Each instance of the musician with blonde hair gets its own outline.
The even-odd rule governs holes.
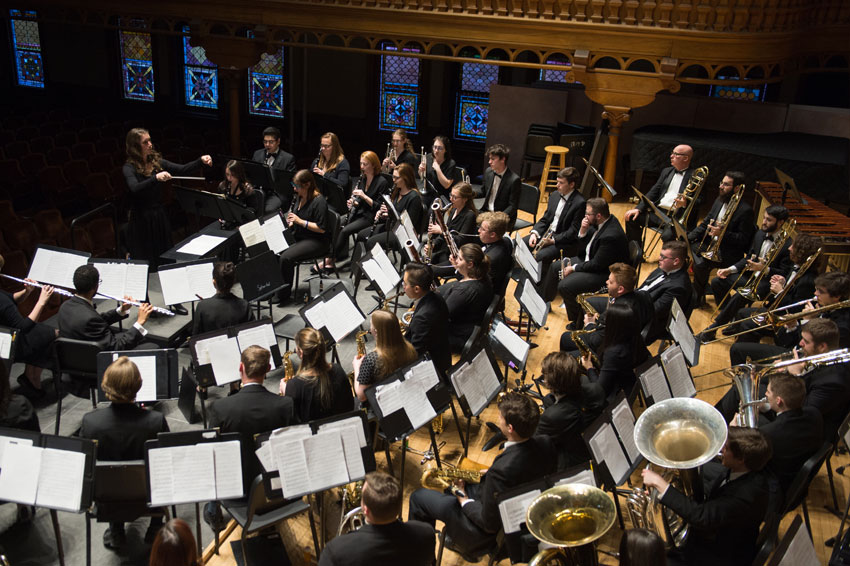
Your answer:
[[[347,187],[350,176],[350,165],[345,156],[338,137],[334,132],[326,132],[321,138],[319,156],[313,160],[311,171],[343,189]]]
[[[313,328],[307,327],[300,330],[295,337],[295,352],[300,361],[298,371],[289,381],[281,380],[279,388],[280,394],[292,398],[298,419],[303,422],[324,418],[350,411],[353,407],[353,397],[351,387],[345,372],[339,364],[327,362],[327,347],[322,332]]]
[[[376,349],[362,357],[356,356],[353,360],[353,364],[355,383],[355,393],[361,402],[366,400],[365,391],[370,387],[379,383],[390,374],[398,369],[414,362],[418,356],[416,350],[411,343],[406,340],[402,334],[398,319],[392,312],[385,310],[377,310],[372,313],[370,331],[376,342]]]

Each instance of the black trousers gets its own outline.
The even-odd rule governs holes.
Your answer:
[[[434,526],[436,519],[444,523],[448,537],[452,539],[453,544],[465,552],[473,553],[477,550],[488,547],[496,537],[496,533],[488,533],[472,522],[463,512],[460,504],[455,496],[423,488],[421,488],[412,493],[409,500],[409,509],[408,520],[418,520]],[[470,498],[475,498],[478,485],[474,484],[466,484],[465,489]]]
[[[572,322],[575,329],[579,329],[583,328],[583,319],[584,313],[576,298],[578,294],[597,290],[604,284],[608,277],[608,273],[577,272],[573,272],[558,283],[557,290],[563,299],[568,318]],[[553,261],[553,265],[557,263]]]
[[[644,226],[647,221],[648,212],[643,211],[633,220],[627,220],[625,223],[625,230],[628,241],[634,241],[641,242]],[[661,238],[663,242],[674,240],[676,236],[672,226],[667,226],[662,232]],[[653,213],[648,218],[648,224],[649,228],[655,228],[661,225],[662,221],[658,216]]]
[[[279,297],[282,299],[288,299],[295,286],[294,280],[293,282],[295,266],[298,261],[314,258],[321,258],[328,250],[328,242],[322,239],[309,238],[297,242],[281,253],[279,261],[283,282],[292,284],[289,289],[284,288],[280,293]]]
[[[342,228],[334,247],[335,259],[341,260],[347,258],[349,254],[348,247],[349,238],[353,235],[355,239],[360,231],[367,228],[371,228],[372,220],[365,216],[359,216],[352,220]]]

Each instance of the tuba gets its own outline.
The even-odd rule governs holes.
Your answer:
[[[687,226],[687,222],[701,191],[709,172],[708,166],[702,166],[694,170],[687,184],[684,189],[678,196],[684,198],[687,202],[687,206],[678,213],[680,214],[673,213],[672,217],[683,226]]]
[[[699,247],[701,256],[710,261],[721,261],[720,249],[720,245],[734,213],[741,201],[745,188],[742,184],[740,189],[734,192],[727,205],[723,217],[719,219],[718,225],[721,229],[719,234],[710,237],[706,246],[706,240],[709,232],[707,229]]]
[[[767,272],[770,265],[775,260],[795,229],[797,220],[791,219],[785,222],[779,232],[775,239],[774,244],[769,251],[765,259],[765,268],[758,272],[752,273],[747,281],[742,288],[738,289],[737,292],[747,299],[753,301],[763,300],[758,295],[758,287]]]

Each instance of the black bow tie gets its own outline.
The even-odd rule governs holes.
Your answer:
[[[266,153],[266,159],[272,158],[276,158],[277,153]]]
[[[495,177],[502,178],[503,175],[498,173],[496,173],[494,172]]]
[[[774,236],[772,235],[766,235],[765,238],[766,241],[774,241]]]

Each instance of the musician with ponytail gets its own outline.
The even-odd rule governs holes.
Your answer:
[[[459,251],[459,256],[450,260],[454,267],[461,276],[460,280],[451,281],[440,286],[437,292],[444,300],[448,309],[449,320],[448,335],[449,344],[453,353],[460,353],[465,343],[475,326],[480,326],[487,309],[493,298],[493,289],[489,277],[490,262],[477,244],[464,244]]]

